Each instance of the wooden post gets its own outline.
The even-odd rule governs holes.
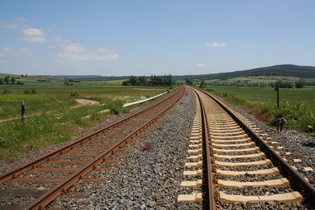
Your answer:
[[[280,82],[279,81],[275,83],[275,90],[277,93],[277,107],[279,110],[280,104],[280,99],[279,92],[280,86]]]
[[[277,107],[279,110],[280,104],[279,93],[279,89],[278,87],[277,94]]]
[[[23,100],[21,103],[21,124],[22,130],[24,128],[25,120],[25,111],[27,108],[26,104],[25,104]]]

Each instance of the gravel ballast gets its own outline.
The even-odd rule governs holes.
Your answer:
[[[195,97],[190,89],[185,98],[178,102],[178,104],[156,123],[152,125],[151,130],[145,138],[137,144],[132,144],[127,147],[133,147],[128,156],[118,157],[122,162],[109,166],[115,168],[114,170],[98,172],[97,176],[105,181],[101,183],[78,183],[69,190],[74,191],[83,191],[90,192],[89,196],[85,198],[78,198],[70,196],[61,196],[48,207],[53,208],[76,209],[202,209],[202,203],[178,203],[177,198],[178,194],[188,194],[192,191],[185,193],[180,183],[185,177],[183,176],[184,166],[186,160],[189,141],[195,111]],[[290,152],[293,154],[285,157],[293,163],[293,159],[301,159],[302,163],[295,163],[300,172],[308,178],[314,187],[315,174],[314,171],[308,172],[303,172],[301,168],[307,166],[315,169],[315,149],[314,140],[294,131],[285,130],[280,133],[262,123],[242,109],[237,107],[231,106],[235,110],[240,112],[254,123],[258,127],[279,143],[285,149],[280,152]],[[16,159],[14,163],[1,162],[0,173],[3,173],[48,152],[61,147],[79,138],[95,131],[102,127],[123,117],[123,115],[114,118],[67,142],[34,152],[26,157]],[[150,144],[150,149],[143,150],[143,146]],[[94,176],[96,172],[91,172],[91,176]]]
[[[100,176],[105,181],[100,184],[91,184],[79,183],[81,189],[92,189],[91,194],[88,198],[76,199],[72,199],[67,196],[61,197],[50,206],[56,208],[78,207],[92,209],[201,209],[201,203],[178,203],[177,199],[181,181],[183,176],[185,158],[186,158],[193,118],[195,110],[194,96],[190,90],[187,97],[182,100],[171,110],[155,124],[151,128],[150,134],[138,144],[128,145],[128,147],[134,147],[130,155],[119,159],[123,162],[113,165],[115,169],[111,171],[102,171]],[[149,149],[143,150],[144,145],[150,145]]]

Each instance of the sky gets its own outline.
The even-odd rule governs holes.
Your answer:
[[[27,0],[0,0],[0,73],[36,75],[61,75],[144,76],[169,74],[174,75],[186,75],[207,74],[236,71],[282,64],[291,64],[307,66],[315,66],[315,0],[309,0],[161,0]]]

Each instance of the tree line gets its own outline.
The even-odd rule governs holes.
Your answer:
[[[234,82],[221,82],[217,81],[207,82],[206,84],[205,80],[201,80],[203,81],[199,84],[202,86],[205,86],[205,84],[212,86],[227,86],[246,87],[275,87],[275,85],[277,85],[281,88],[303,88],[306,84],[311,86],[312,85],[311,83],[307,83],[304,79],[298,79],[300,80],[293,81],[279,80],[276,82],[250,82],[250,80],[238,80]],[[193,82],[192,80],[186,79],[186,83],[187,85],[191,85]]]
[[[0,85],[5,84],[7,85],[11,84],[15,85],[14,84],[20,85],[24,85],[24,83],[20,81],[16,81],[16,78],[13,76],[9,77],[11,76],[7,76],[3,78],[0,78]]]
[[[3,78],[0,77],[0,85],[4,84],[8,85],[10,84],[14,85],[15,84],[20,85],[24,85],[24,82],[18,81],[17,80],[17,79],[21,79],[19,78],[21,77],[9,76],[10,75],[6,76]],[[27,75],[21,75],[22,78],[25,77],[29,76]]]
[[[149,78],[145,76],[138,76],[140,77],[134,76],[130,76],[128,80],[122,82],[122,85],[125,86],[170,86],[175,83],[174,82],[172,79],[172,78],[171,74],[167,75],[160,75],[162,76],[153,75]]]

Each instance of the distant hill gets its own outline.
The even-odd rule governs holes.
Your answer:
[[[92,75],[39,75],[42,77],[46,77],[62,79],[71,79],[85,81],[106,81],[121,80],[125,80],[129,79],[130,76],[110,76]]]
[[[247,70],[238,71],[222,73],[211,74],[195,75],[172,75],[172,81],[179,81],[187,79],[198,80],[206,79],[207,80],[212,80],[216,79],[223,80],[240,77],[259,76],[281,76],[292,77],[305,78],[303,79],[310,78],[315,78],[315,67],[309,66],[301,66],[295,65],[286,64],[282,65],[277,65],[268,67],[264,67]],[[42,77],[46,77],[62,79],[74,79],[84,81],[103,81],[124,80],[128,80],[130,76],[111,76],[89,75],[36,75]],[[3,77],[8,74],[0,74],[0,78]],[[150,75],[146,77],[150,80]]]
[[[301,66],[285,64],[286,65],[278,65],[274,66],[257,68],[248,70],[239,71],[213,74],[195,75],[172,76],[174,81],[175,80],[184,80],[188,78],[189,79],[204,79],[209,80],[216,79],[225,80],[237,77],[260,76],[285,76],[289,77],[310,78],[315,78],[315,67],[307,66]]]
[[[71,79],[75,79],[90,78],[94,78],[103,77],[99,75],[29,75],[32,76],[39,77],[37,76],[46,77],[55,78],[62,79],[66,79],[64,78]]]
[[[85,78],[81,78],[78,80],[87,81],[107,81],[122,80],[127,80],[131,77],[129,76],[102,76],[100,77],[95,77]]]

